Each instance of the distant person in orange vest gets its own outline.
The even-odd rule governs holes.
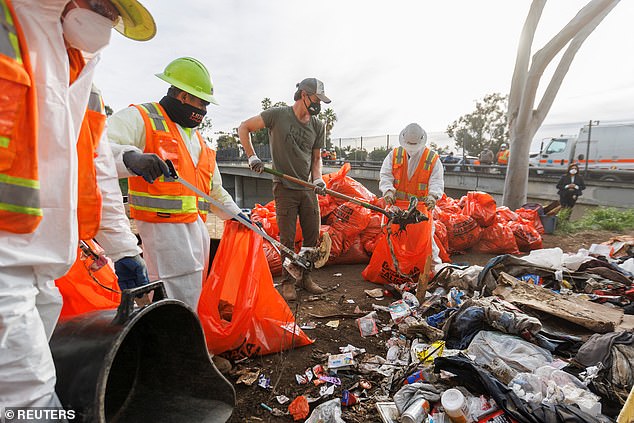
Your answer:
[[[129,201],[131,217],[135,220],[141,239],[150,280],[163,280],[169,298],[179,299],[196,311],[204,277],[207,273],[210,251],[210,237],[205,221],[209,211],[225,220],[232,218],[177,182],[165,182],[162,177],[169,176],[169,170],[164,160],[171,159],[181,177],[224,205],[234,215],[242,212],[222,185],[222,179],[215,160],[215,151],[208,147],[197,128],[201,123],[210,103],[218,104],[213,95],[213,84],[207,68],[199,61],[189,56],[172,60],[163,72],[155,76],[171,85],[160,101],[131,106],[116,113],[108,119],[108,135],[120,177],[129,177]]]
[[[97,59],[91,60],[74,81],[69,80],[70,61],[68,47],[95,55],[109,44],[113,27],[128,37],[141,41],[151,39],[156,31],[154,20],[147,10],[135,0],[103,0],[98,2],[83,0],[0,0],[3,24],[0,28],[0,38],[6,41],[1,48],[3,89],[0,104],[2,115],[0,151],[0,173],[3,187],[0,191],[0,331],[0,402],[2,406],[51,408],[60,406],[55,390],[56,378],[54,365],[47,340],[61,306],[61,297],[53,281],[68,272],[75,260],[79,240],[77,212],[77,186],[79,182],[77,140],[88,101]]]
[[[503,166],[507,166],[510,154],[510,152],[506,143],[502,143],[500,147],[499,151],[498,151],[496,160],[497,164]]]
[[[385,246],[387,242],[386,237],[380,238],[370,262],[362,274],[365,279],[374,282],[392,283],[396,280],[404,281],[399,273],[413,272],[407,283],[415,284],[419,274],[413,274],[414,270],[423,271],[427,260],[432,259],[430,264],[437,265],[442,263],[439,257],[439,250],[433,240],[433,221],[431,213],[444,191],[444,169],[438,154],[426,146],[427,134],[421,126],[412,122],[402,130],[399,136],[400,147],[395,148],[386,156],[381,167],[379,187],[387,204],[405,209],[409,206],[410,198],[415,197],[419,200],[418,209],[427,215],[429,220],[407,226],[407,230],[392,240],[400,245],[394,249],[408,255],[406,261],[395,251],[401,266],[405,261],[410,262],[409,269],[400,269],[397,273],[393,266],[383,262],[387,259],[383,254],[376,254],[377,250]]]

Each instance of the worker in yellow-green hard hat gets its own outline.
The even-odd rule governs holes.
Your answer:
[[[141,237],[150,280],[163,280],[169,297],[181,300],[196,310],[209,260],[210,240],[205,221],[209,210],[223,219],[229,219],[242,211],[222,186],[221,176],[215,162],[215,152],[209,148],[196,128],[202,123],[209,103],[217,104],[211,77],[206,67],[199,61],[190,57],[182,57],[172,61],[156,76],[169,84],[168,92],[160,101],[134,105],[115,113],[108,121],[108,137],[117,163],[119,177],[129,177],[129,210]],[[225,211],[217,210],[208,202],[180,184],[164,181],[163,176],[170,176],[165,162],[168,158],[174,163],[179,176],[224,205]]]

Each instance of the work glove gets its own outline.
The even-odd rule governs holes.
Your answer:
[[[325,181],[321,178],[319,178],[313,181],[314,186],[315,184],[315,188],[314,190],[316,194],[322,195],[326,195],[326,185]]]
[[[264,168],[264,165],[262,161],[254,154],[248,158],[248,164],[250,168],[250,169],[258,173],[262,173]]]
[[[429,195],[425,197],[424,198],[423,203],[424,203],[428,211],[430,211],[434,209],[436,205],[436,200],[433,196]]]
[[[139,255],[122,258],[115,262],[115,272],[118,278],[119,286],[121,290],[128,289],[132,289],[146,285],[150,282],[145,262]]]
[[[141,153],[137,151],[128,151],[123,154],[123,161],[125,165],[130,171],[139,176],[141,176],[149,183],[153,183],[155,179],[161,176],[170,177],[170,172],[167,165],[158,155],[151,153]]]
[[[385,193],[384,197],[383,197],[386,202],[387,205],[394,205],[395,201],[395,192],[392,190],[390,190]]]
[[[243,219],[252,224],[253,223],[248,216],[241,212],[236,215],[240,217]],[[234,218],[232,220],[238,221],[238,219]]]

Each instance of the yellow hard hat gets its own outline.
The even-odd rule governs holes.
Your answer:
[[[213,96],[213,83],[206,67],[199,61],[190,57],[183,57],[174,60],[167,65],[164,72],[155,75],[166,82],[190,94],[206,101],[217,105],[218,103]]]
[[[139,41],[147,41],[154,37],[156,33],[156,25],[152,16],[146,8],[136,0],[110,0],[112,4],[116,7],[120,14],[120,18],[114,28],[123,35],[131,39]]]

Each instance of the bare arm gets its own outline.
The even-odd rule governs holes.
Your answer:
[[[263,119],[260,115],[256,115],[246,120],[241,123],[238,129],[238,134],[240,142],[244,149],[246,154],[247,158],[255,154],[255,153],[250,137],[250,133],[265,128],[265,124]]]
[[[320,149],[312,149],[311,166],[311,170],[312,182],[322,178],[322,167],[321,154]]]

